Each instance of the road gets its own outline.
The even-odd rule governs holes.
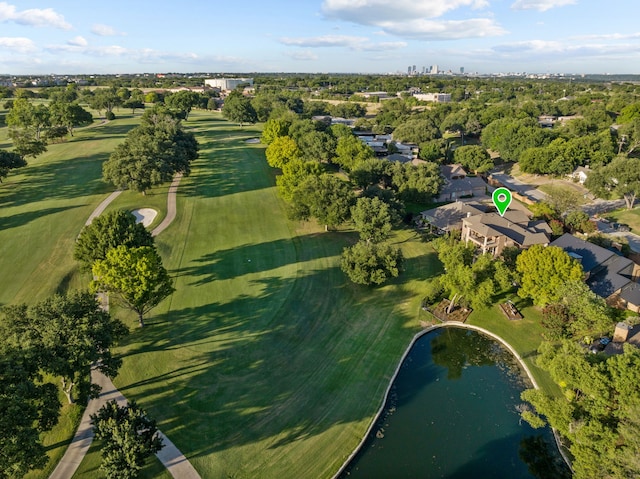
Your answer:
[[[491,174],[491,178],[499,182],[507,188],[535,202],[544,201],[547,196],[545,193],[537,189],[536,186],[524,183],[501,171],[498,171]]]

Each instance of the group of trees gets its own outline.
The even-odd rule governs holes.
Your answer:
[[[176,114],[163,107],[156,107],[145,112],[139,126],[129,131],[123,144],[118,145],[107,161],[103,165],[103,180],[111,183],[118,188],[135,190],[144,194],[151,187],[171,180],[175,174],[180,173],[189,175],[191,162],[197,158],[199,146],[193,133],[184,131]]]
[[[570,442],[569,449],[571,453],[575,479],[598,479],[604,477],[615,479],[636,477],[640,468],[640,391],[637,386],[640,379],[640,350],[633,346],[625,345],[623,354],[608,356],[590,354],[574,340],[566,340],[559,343],[544,342],[540,347],[537,364],[549,373],[555,382],[561,386],[564,394],[556,398],[540,390],[526,390],[521,397],[533,406],[534,410],[523,413],[523,417],[536,428],[547,422]]]
[[[95,292],[101,291],[111,294],[124,307],[137,313],[140,326],[144,326],[144,315],[174,291],[172,280],[163,265],[162,260],[155,247],[153,237],[141,223],[137,223],[135,217],[130,213],[123,210],[118,210],[98,216],[90,225],[85,226],[76,240],[74,256],[80,263],[82,270],[91,272],[94,278],[90,288]]]
[[[36,156],[46,151],[47,143],[68,135],[72,136],[75,127],[90,124],[93,120],[92,115],[81,107],[76,101],[54,100],[47,105],[43,104],[35,104],[25,98],[19,98],[12,102],[6,121],[9,131],[9,137],[13,140],[14,151],[23,157]]]
[[[351,220],[361,233],[361,241],[343,252],[342,269],[354,282],[362,284],[379,284],[399,274],[402,259],[399,250],[381,242],[402,213],[404,201],[427,203],[438,193],[443,181],[437,164],[428,161],[418,165],[376,159],[371,148],[356,138],[348,127],[300,117],[289,109],[280,116],[271,118],[266,122],[261,139],[267,144],[266,158],[269,165],[282,171],[276,178],[278,192],[289,205],[289,213],[292,218],[306,220],[314,218],[328,229],[337,227]],[[374,236],[371,226],[367,227],[362,218],[366,218],[377,227],[382,220],[384,225]],[[348,181],[334,174],[337,167],[348,176]]]
[[[456,235],[450,235],[439,239],[434,243],[438,253],[438,258],[444,266],[444,273],[438,278],[433,281],[431,287],[438,295],[442,292],[447,292],[450,301],[447,313],[450,313],[459,303],[477,309],[486,308],[492,301],[495,295],[510,289],[514,276],[502,259],[495,259],[488,253],[475,258],[475,247],[459,241]]]
[[[94,366],[111,378],[116,375],[121,363],[120,359],[111,355],[110,348],[128,331],[123,323],[103,310],[93,294],[87,291],[73,291],[64,295],[56,295],[30,306],[24,304],[5,306],[0,312],[0,334],[4,338],[0,345],[0,448],[0,477],[20,477],[31,469],[44,467],[48,459],[40,439],[40,433],[49,430],[57,423],[60,406],[57,387],[44,379],[44,373],[60,378],[62,388],[70,403],[75,401],[74,390],[83,398],[96,397],[100,388],[90,381],[90,370]]]

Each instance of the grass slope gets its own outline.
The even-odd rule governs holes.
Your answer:
[[[260,135],[256,129],[237,127],[204,114],[193,114],[188,124],[196,127],[203,149],[192,176],[185,179],[178,202],[178,220],[157,239],[166,264],[176,278],[176,293],[157,309],[147,328],[135,331],[121,350],[125,364],[115,383],[129,397],[137,399],[159,422],[159,426],[189,458],[203,477],[330,477],[360,440],[380,402],[396,363],[418,326],[419,290],[423,280],[435,273],[435,255],[409,231],[402,231],[393,239],[401,245],[408,259],[404,282],[373,289],[354,286],[347,281],[338,266],[341,249],[355,240],[353,232],[325,233],[311,225],[298,226],[287,221],[261,147],[244,143],[246,139]]]

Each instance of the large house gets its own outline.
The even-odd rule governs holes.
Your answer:
[[[640,266],[629,259],[622,256],[618,253],[580,239],[570,234],[565,234],[552,242],[551,245],[561,247],[571,256],[580,262],[586,274],[586,282],[595,293],[606,299],[609,304],[629,309],[636,312],[640,312],[640,285],[637,281],[640,277]]]
[[[444,165],[440,166],[441,175],[444,179],[444,184],[439,195],[436,199],[437,202],[454,201],[460,198],[475,196],[485,196],[488,186],[482,178],[478,177],[468,177],[466,172],[462,166],[458,164]]]
[[[478,202],[469,200],[470,201],[457,201],[428,210],[421,212],[421,217],[423,224],[428,225],[431,229],[440,234],[462,229],[462,219],[484,213],[488,210],[486,206]]]
[[[462,220],[462,241],[474,243],[484,253],[490,253],[495,256],[499,256],[505,247],[513,246],[524,249],[537,244],[546,246],[549,242],[551,230],[548,224],[543,221],[531,221],[524,212],[517,210],[509,210],[502,217],[497,213],[486,213],[467,217]]]

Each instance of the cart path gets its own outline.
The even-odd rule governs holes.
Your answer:
[[[100,396],[96,399],[90,400],[84,412],[79,426],[73,439],[63,457],[48,479],[71,479],[90,447],[94,436],[91,421],[91,415],[96,413],[105,404],[109,401],[114,400],[121,406],[128,404],[126,398],[118,391],[109,378],[94,368],[91,373],[92,382],[99,385],[102,389]],[[172,476],[177,479],[200,479],[200,476],[180,450],[159,430],[158,435],[162,438],[164,446],[156,455]]]
[[[167,200],[167,211],[166,216],[163,220],[151,233],[153,237],[157,236],[167,228],[174,220],[177,214],[176,201],[178,187],[182,178],[182,173],[177,173],[174,177],[168,191]]]
[[[91,424],[91,415],[96,413],[107,401],[116,400],[120,406],[127,404],[126,398],[118,391],[109,378],[97,370],[92,369],[91,374],[92,383],[97,384],[102,388],[100,396],[96,399],[90,400],[83,414],[79,427],[61,460],[48,479],[71,479],[88,451],[93,439],[93,430]],[[200,479],[200,475],[175,445],[159,430],[158,435],[162,438],[164,446],[156,455],[172,476],[177,479]],[[169,226],[176,216],[176,195],[182,174],[174,177],[168,192],[167,205],[167,215],[158,227],[153,230],[152,235],[156,236]],[[123,191],[119,190],[109,195],[94,211],[85,224],[89,224],[103,212],[106,208]]]

